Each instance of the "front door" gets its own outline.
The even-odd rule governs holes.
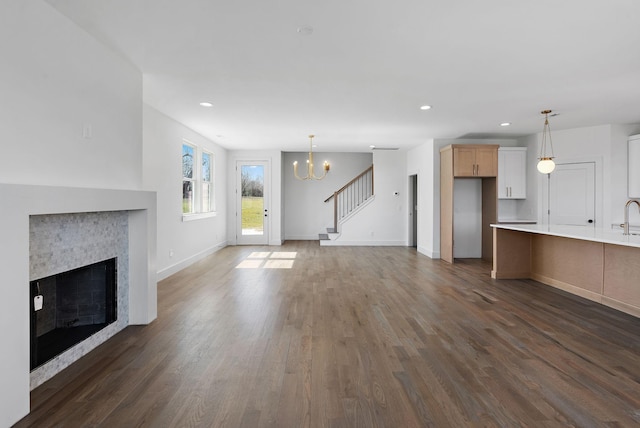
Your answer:
[[[269,165],[267,161],[238,161],[236,166],[237,172],[237,192],[236,227],[237,245],[268,245],[269,207],[268,203]]]
[[[595,226],[595,162],[582,162],[575,163],[558,164],[549,177],[549,223],[563,225],[586,225]]]

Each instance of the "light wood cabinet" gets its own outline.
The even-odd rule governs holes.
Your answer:
[[[497,222],[497,183],[498,161],[498,145],[475,145],[456,144],[443,147],[440,151],[440,258],[451,263],[454,263],[454,179],[482,179],[482,259],[491,260],[493,256],[493,242],[490,224]]]
[[[526,171],[527,147],[501,147],[498,151],[498,199],[526,199]]]
[[[454,177],[496,177],[498,173],[498,145],[452,145],[453,155],[453,173]]]

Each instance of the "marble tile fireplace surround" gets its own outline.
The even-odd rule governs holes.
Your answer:
[[[156,192],[0,184],[0,288],[2,292],[0,315],[0,330],[4,349],[0,355],[0,426],[10,426],[29,412],[30,391],[130,324],[148,324],[157,317],[156,266]],[[117,258],[117,321],[34,370],[30,373],[30,281],[76,268],[112,257]]]
[[[59,214],[31,215],[29,223],[30,271],[30,281],[39,280],[111,258],[117,258],[117,321],[40,366],[30,372],[30,388],[33,389],[127,326],[129,310],[128,305],[128,211],[108,211]],[[48,297],[43,309],[47,311],[52,303]]]

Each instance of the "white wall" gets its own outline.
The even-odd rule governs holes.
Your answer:
[[[623,208],[627,198],[627,136],[640,132],[640,124],[623,125],[619,124],[611,124],[555,131],[551,130],[556,163],[591,161],[596,162],[596,217],[597,227],[609,228],[612,224],[621,223],[623,219]],[[527,179],[527,200],[520,207],[520,215],[524,217],[535,209],[537,221],[541,223],[547,222],[545,213],[548,184],[547,175],[538,173],[536,167],[541,138],[541,133],[518,140],[520,144],[528,146]],[[635,218],[631,217],[633,223],[640,223],[640,214]]]
[[[610,212],[609,217],[612,224],[621,224],[624,220],[624,206],[628,198],[628,173],[627,162],[628,136],[633,135],[640,134],[640,124],[632,125],[611,125],[611,167],[610,188],[604,190],[608,196],[610,207]],[[630,223],[636,225],[640,224],[640,214],[632,209],[629,216]]]
[[[157,191],[158,211],[158,277],[162,279],[225,246],[227,229],[227,151],[221,147],[151,107],[144,104],[144,189]],[[182,166],[181,162],[182,146],[184,140],[214,154],[214,191],[216,216],[189,221],[183,221],[182,212]]]
[[[236,195],[236,189],[239,185],[237,178],[236,167],[237,161],[266,161],[269,165],[269,189],[264,196],[268,201],[269,217],[267,234],[268,232],[269,245],[281,245],[284,239],[283,225],[282,216],[284,203],[282,199],[283,188],[282,179],[283,166],[282,163],[282,152],[278,151],[229,151],[227,154],[227,212],[228,216],[227,227],[227,240],[230,245],[234,245],[237,243],[236,236],[237,219],[236,212],[237,202]]]
[[[284,152],[283,157],[283,169],[282,173],[284,210],[284,234],[285,240],[318,240],[318,233],[326,233],[326,228],[333,226],[333,199],[325,204],[325,199],[372,165],[374,156],[370,153],[314,153],[315,170],[317,175],[322,174],[322,164],[326,159],[330,163],[331,169],[325,178],[321,180],[299,180],[294,177],[292,163],[297,160],[299,167],[298,174],[305,177],[307,173],[306,162],[309,153],[293,152]],[[378,171],[374,168],[374,177]]]
[[[127,61],[99,43],[43,1],[3,0],[0,4],[0,123],[0,183],[137,190],[142,188],[142,74]],[[1,358],[3,371],[0,392],[0,426],[9,426],[27,413],[29,406],[28,346],[19,346],[28,341],[28,324],[27,307],[5,298],[0,336],[6,349],[15,349],[17,354]],[[18,212],[18,202],[33,205],[56,203],[62,211],[82,207],[86,201],[78,199],[78,193],[72,191],[56,192],[52,186],[50,191],[7,196],[2,203],[11,203],[12,210],[1,208],[2,215],[22,215],[18,223],[2,222],[6,232],[0,245],[0,252],[6,255],[1,273],[16,276],[10,280],[3,280],[1,284],[24,284],[24,288],[16,288],[15,295],[28,299],[28,217],[34,211],[26,210]],[[153,196],[153,213],[148,219],[153,225],[152,237],[146,229],[136,237],[145,242],[145,254],[139,264],[155,268],[155,196]],[[144,305],[155,312],[155,270],[148,284],[153,289]],[[105,199],[99,202],[107,205],[114,193],[89,191],[91,198],[99,196]],[[144,213],[139,221],[146,224],[148,218]],[[146,248],[147,240],[153,241],[152,247]],[[145,322],[154,318],[153,313]]]
[[[409,229],[408,218],[408,184],[406,168],[406,151],[375,151],[373,154],[375,199],[355,215],[351,217],[339,227],[341,234],[339,240],[335,241],[335,245],[408,245],[408,233]]]
[[[433,204],[436,197],[439,201],[439,187],[435,188],[434,183],[436,172],[439,177],[439,154],[437,155],[437,173],[435,162],[434,140],[428,140],[423,144],[413,149],[409,150],[406,154],[407,171],[406,176],[417,175],[417,247],[417,251],[432,258],[440,258],[439,243],[437,248],[433,247],[435,229],[439,227],[439,210],[435,212]]]
[[[142,78],[141,73],[126,61],[99,43],[44,2],[38,1],[4,0],[0,3],[0,50],[2,54],[0,70],[0,129],[2,154],[0,158],[0,182],[11,183],[61,185],[79,187],[137,189],[141,188],[142,178]],[[84,126],[91,127],[91,138],[83,138]]]

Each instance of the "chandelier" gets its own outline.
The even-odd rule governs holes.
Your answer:
[[[313,155],[312,148],[313,146],[312,141],[315,135],[309,135],[310,143],[310,147],[308,155],[307,163],[307,167],[308,171],[306,177],[300,177],[298,174],[298,163],[296,160],[293,164],[294,172],[295,177],[300,180],[310,180],[308,179],[320,180],[324,178],[330,169],[330,165],[326,160],[323,165],[324,172],[322,176],[316,176],[314,172]]]
[[[552,110],[544,110],[540,113],[545,115],[545,120],[542,135],[542,140],[540,152],[539,161],[537,165],[537,168],[540,173],[547,174],[551,173],[555,168],[553,149],[548,119],[548,114],[552,112]],[[550,155],[547,154],[547,139],[549,145],[550,151]]]

